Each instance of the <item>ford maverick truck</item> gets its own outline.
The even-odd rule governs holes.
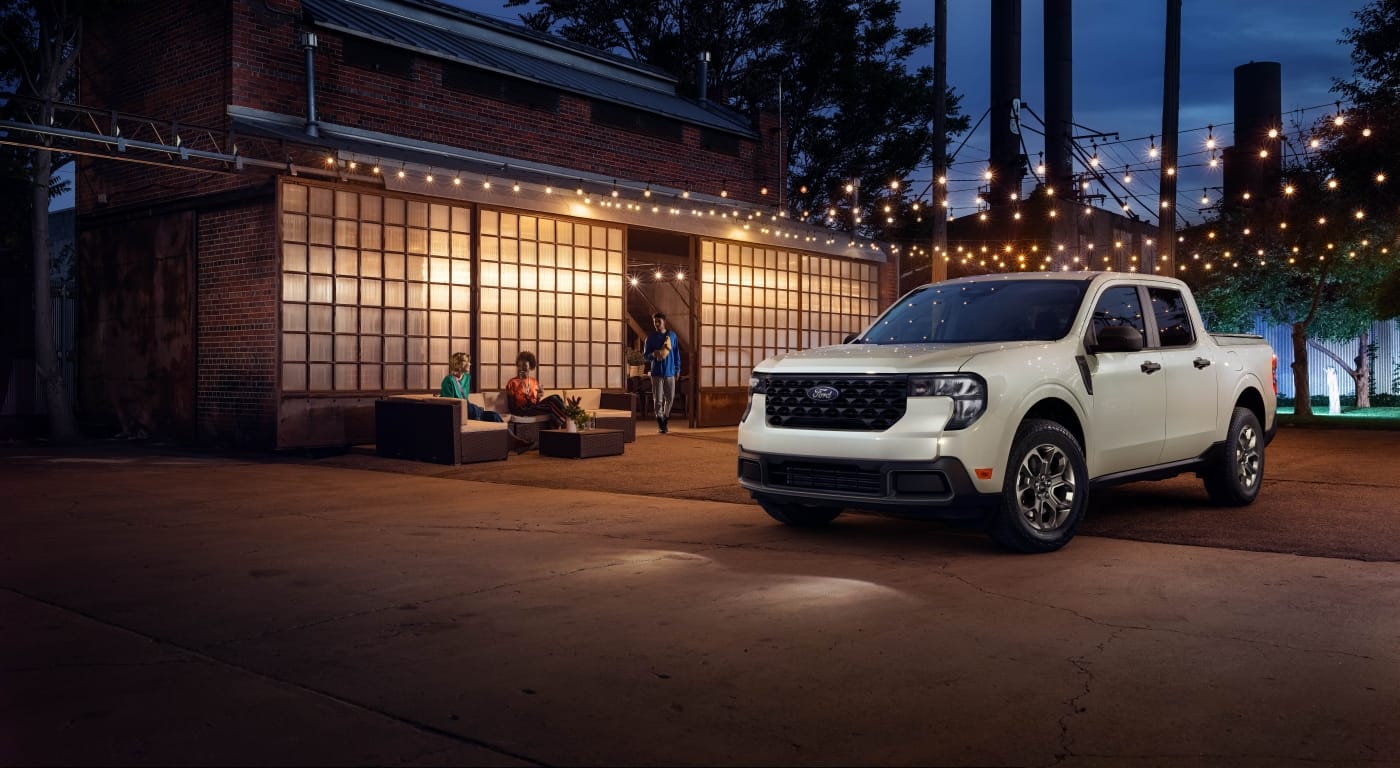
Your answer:
[[[1187,284],[1172,278],[1114,272],[1073,272],[966,277],[923,286],[902,297],[861,334],[845,344],[777,355],[759,364],[751,374],[749,403],[738,430],[738,482],[777,520],[793,526],[824,526],[845,510],[902,516],[976,519],[999,545],[1020,552],[1048,552],[1066,545],[1081,524],[1091,487],[1194,472],[1217,505],[1249,505],[1261,491],[1266,446],[1275,432],[1277,357],[1260,336],[1207,334]]]

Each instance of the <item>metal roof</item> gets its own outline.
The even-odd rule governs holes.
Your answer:
[[[433,2],[414,0],[303,0],[302,6],[314,24],[569,92],[666,116],[695,125],[753,138],[758,134],[747,117],[720,105],[686,98],[675,94],[675,79],[657,69],[496,20]]]
[[[630,179],[618,179],[578,170],[539,164],[325,122],[319,123],[319,136],[306,136],[304,118],[231,105],[227,109],[236,134],[253,135],[329,151],[341,162],[336,170],[304,167],[300,169],[323,177],[340,175],[352,160],[361,164],[357,181],[374,181],[387,189],[575,217],[579,217],[788,249],[828,254],[870,262],[885,262],[890,258],[878,243],[802,222],[775,218],[771,208]],[[632,202],[650,194],[647,205],[595,205],[580,213],[570,189],[585,189],[598,200],[609,199],[612,192],[620,191]],[[472,184],[422,183],[427,172],[444,179],[458,174],[472,176]],[[646,213],[653,205],[665,210],[676,208],[675,215],[660,219]],[[399,180],[392,168],[410,171],[408,180]],[[744,225],[748,213],[756,214],[754,230]],[[365,175],[371,165],[382,165],[381,173]],[[489,193],[480,182],[484,179],[496,182]],[[517,182],[522,190],[509,192],[512,182]],[[565,194],[549,194],[551,184]],[[714,211],[730,213],[719,217]]]

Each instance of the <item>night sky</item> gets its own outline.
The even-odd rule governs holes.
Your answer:
[[[1232,142],[1234,67],[1256,60],[1281,63],[1284,128],[1290,134],[1335,111],[1334,80],[1351,78],[1350,48],[1338,42],[1364,0],[1183,0],[1179,137],[1178,213],[1193,223],[1200,220],[1201,195],[1219,198],[1220,170],[1207,168],[1203,151],[1210,124],[1221,147]],[[1074,5],[1074,122],[1098,132],[1119,133],[1099,150],[1105,168],[1118,174],[1129,167],[1139,194],[1156,191],[1156,166],[1148,166],[1149,135],[1161,135],[1166,0],[1075,0]],[[949,84],[963,95],[963,110],[974,123],[988,108],[990,3],[985,0],[949,0]],[[1042,1],[1026,0],[1022,5],[1022,101],[1043,118],[1042,41]],[[951,202],[955,216],[972,212],[989,145],[985,123],[958,153],[950,177]],[[448,0],[461,7],[518,24],[520,8],[505,9],[499,0]],[[933,0],[905,0],[901,20],[908,25],[933,22]],[[1042,144],[1038,133],[1025,132],[1033,166]],[[927,190],[931,176],[927,171],[911,180],[915,191]],[[932,63],[932,47],[918,64]],[[959,135],[950,146],[950,152],[964,139]],[[1026,122],[1040,128],[1028,114]]]

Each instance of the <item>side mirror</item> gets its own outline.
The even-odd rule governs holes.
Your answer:
[[[1089,351],[1093,353],[1108,352],[1133,352],[1140,351],[1143,347],[1142,335],[1135,328],[1128,326],[1110,326],[1098,331],[1096,335],[1096,340]]]

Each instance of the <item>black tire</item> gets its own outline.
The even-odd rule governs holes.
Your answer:
[[[1265,463],[1265,444],[1261,427],[1256,415],[1248,408],[1236,407],[1233,412],[1224,444],[1201,476],[1211,501],[1220,506],[1244,506],[1253,502],[1261,489]]]
[[[1058,550],[1072,539],[1084,516],[1088,498],[1088,473],[1081,446],[1069,431],[1056,422],[1032,418],[1023,423],[1019,429],[1008,459],[1001,503],[989,520],[988,533],[997,544],[1009,550],[1025,553],[1042,553]]]
[[[831,523],[842,511],[840,507],[809,506],[793,503],[780,502],[764,499],[757,499],[760,506],[774,519],[786,525],[805,528],[823,527]]]

